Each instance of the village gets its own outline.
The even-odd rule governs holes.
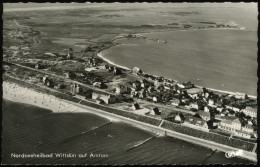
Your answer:
[[[23,79],[27,79],[31,82],[36,83],[40,83],[48,87],[62,91],[73,96],[81,96],[100,105],[107,105],[133,113],[166,120],[193,128],[208,132],[212,132],[232,137],[237,137],[247,139],[257,139],[257,117],[256,100],[249,97],[245,94],[238,93],[234,95],[212,91],[208,89],[194,86],[194,84],[187,82],[180,83],[173,80],[155,76],[143,72],[140,68],[136,67],[129,71],[107,64],[100,59],[92,57],[85,64],[84,72],[79,72],[67,71],[62,74],[58,80],[51,75],[47,75],[51,70],[46,71],[46,75],[31,74],[27,76],[22,74]],[[4,69],[10,74],[19,75],[19,70],[5,64]],[[46,66],[36,63],[35,66],[27,67],[37,70],[43,70]],[[66,60],[72,60],[71,55],[69,52]],[[100,72],[109,74],[103,76],[98,75]],[[86,89],[86,84],[91,86]],[[15,74],[11,72],[14,69]],[[131,78],[130,82],[127,78]]]
[[[111,46],[112,43],[105,42],[98,45],[90,45],[86,49],[79,51],[75,51],[74,48],[65,48],[59,52],[49,52],[33,51],[29,49],[32,45],[36,45],[40,41],[35,37],[40,33],[36,33],[31,41],[22,45],[13,45],[3,48],[3,70],[5,75],[25,80],[33,84],[37,84],[57,90],[73,96],[78,96],[101,105],[107,105],[124,111],[170,121],[179,124],[207,132],[217,133],[223,135],[252,141],[256,143],[257,135],[257,104],[256,99],[252,98],[245,94],[239,93],[230,94],[216,91],[197,86],[190,82],[179,82],[159,76],[154,76],[143,71],[138,67],[128,70],[110,64],[99,58],[96,54],[105,48]],[[17,31],[13,31],[9,36],[12,40],[16,38],[23,38],[24,33],[34,33],[36,32],[27,27],[25,32]]]

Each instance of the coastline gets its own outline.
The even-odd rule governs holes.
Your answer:
[[[29,89],[21,86],[17,84],[13,83],[6,82],[4,81],[2,85],[3,87],[3,99],[4,99],[15,102],[32,105],[39,106],[37,107],[48,109],[55,113],[69,112],[72,113],[81,112],[93,114],[98,115],[107,119],[111,121],[118,122],[119,120],[115,118],[108,115],[105,116],[95,112],[93,111],[97,110],[89,107],[87,111],[77,106],[73,102],[62,99],[57,98],[57,97],[32,90]]]
[[[206,147],[210,149],[216,149],[223,152],[238,150],[239,149],[235,148],[210,141],[183,134],[173,131],[165,129],[164,128],[152,125],[125,117],[111,113],[101,110],[92,108],[78,103],[74,103],[63,99],[59,99],[51,95],[46,94],[37,92],[28,88],[25,88],[15,83],[10,83],[3,81],[3,98],[12,101],[34,105],[39,105],[39,107],[47,108],[52,110],[56,112],[62,112],[58,110],[57,109],[59,106],[57,102],[64,104],[62,106],[67,109],[62,111],[63,112],[72,112],[76,113],[81,112],[86,112],[98,115],[106,118],[112,121],[118,121],[129,124],[136,127],[158,134],[163,135],[167,132],[167,136],[169,136],[189,142],[198,145]],[[252,152],[244,151],[245,154],[242,155],[241,158],[245,158],[255,162],[257,162],[256,154]],[[41,103],[46,100],[52,105],[48,105]],[[36,99],[37,103],[33,103],[33,101],[28,98]],[[28,93],[33,96],[29,97],[25,96]],[[74,108],[70,108],[71,105]]]
[[[115,63],[116,62],[113,62],[107,58],[104,57],[102,53],[102,51],[106,50],[107,49],[109,48],[104,48],[106,49],[103,49],[98,52],[97,53],[96,55],[103,60],[108,63],[115,66],[126,70],[131,71],[131,69],[125,66],[120,65]],[[218,92],[223,93],[232,94],[230,95],[235,95],[237,93],[243,93],[241,92],[234,92],[226,90],[222,90],[213,88],[206,88],[209,90]],[[257,99],[257,96],[252,95],[248,95],[248,97],[252,98]],[[203,86],[195,85],[194,83],[194,86],[201,88],[203,88]],[[179,82],[179,81],[172,79],[175,82]],[[111,47],[118,46],[116,45],[112,45]],[[152,74],[151,74],[152,75],[158,77],[160,77]],[[140,67],[139,67],[139,68],[143,69]]]

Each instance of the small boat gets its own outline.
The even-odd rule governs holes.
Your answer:
[[[220,85],[223,87],[224,87],[224,84]]]
[[[198,81],[201,79],[197,78]]]

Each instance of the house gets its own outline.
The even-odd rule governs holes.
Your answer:
[[[152,97],[153,102],[157,102],[157,97],[153,96],[155,97]]]
[[[159,110],[156,106],[156,108],[153,108],[150,113],[152,115],[160,115],[161,114],[161,110],[160,112]]]
[[[136,110],[140,109],[140,107],[138,103],[134,103],[131,108],[134,110]]]
[[[140,75],[142,72],[142,70],[140,68],[136,67],[135,66],[132,70],[132,73],[136,75]]]
[[[174,118],[174,122],[178,122],[179,123],[183,122],[183,117],[179,114],[177,114]]]
[[[118,85],[116,88],[116,89],[115,93],[120,94],[129,93],[131,91],[129,87],[122,85]]]
[[[248,115],[252,117],[252,118],[256,118],[257,116],[257,109],[255,108],[249,107],[244,108],[246,109],[242,109],[242,112],[246,115]]]
[[[83,92],[83,88],[78,85],[76,85],[75,89],[75,93],[78,93]]]
[[[88,98],[92,98],[92,95],[93,91],[91,90],[87,90],[85,94],[85,98],[88,99]]]
[[[224,118],[220,123],[220,124],[219,128],[224,130],[231,131],[241,130],[241,123],[239,119],[235,117],[230,117],[232,118]]]
[[[122,73],[121,69],[120,69],[116,67],[116,69],[115,67],[113,72],[116,76],[117,75],[123,74]]]
[[[106,104],[110,104],[115,103],[116,99],[115,96],[103,93],[101,93],[93,92],[92,95],[92,99],[96,100],[98,98],[103,100]]]
[[[104,104],[105,102],[101,99],[99,97],[96,99],[96,103],[99,104]]]
[[[190,116],[186,116],[184,122],[185,125],[190,126],[193,128],[200,129],[205,131],[209,131],[208,129],[208,125],[206,121],[200,118]]]
[[[210,105],[214,105],[215,104],[215,100],[210,98],[208,101],[209,106]]]
[[[183,85],[185,89],[189,89],[195,87],[193,86],[195,85],[190,82],[183,82],[182,85]]]
[[[197,102],[194,102],[190,103],[190,108],[193,109],[197,109],[197,111],[199,107]]]
[[[113,66],[109,66],[108,71],[110,72],[114,71],[114,67]]]
[[[136,90],[140,90],[141,88],[141,82],[137,80],[136,81],[132,83],[132,87]]]
[[[223,107],[217,107],[216,110],[220,112],[224,111],[223,110]]]
[[[210,112],[198,111],[199,116],[203,119],[203,120],[208,121],[211,119]]]
[[[163,82],[156,81],[155,80],[154,85],[156,89],[164,84],[163,83]]]
[[[246,94],[242,93],[239,93],[237,91],[234,97],[237,99],[245,99],[246,98]]]
[[[209,96],[209,92],[205,92],[204,95],[205,98],[208,98]]]
[[[180,102],[180,100],[175,98],[172,100],[171,99],[171,104],[175,106],[179,106]]]
[[[215,119],[212,121],[213,125],[214,126],[219,126],[221,121],[216,119]]]
[[[49,79],[47,76],[43,76],[43,79],[42,80],[45,85],[46,83]]]
[[[184,89],[185,87],[183,84],[177,83],[178,88]]]
[[[253,133],[254,129],[252,125],[245,125],[244,128],[243,126],[241,130],[245,132],[252,133]]]
[[[206,106],[204,106],[204,110],[205,112],[209,112],[209,108]]]
[[[102,82],[95,82],[94,81],[93,86],[103,89],[107,87],[106,84],[105,84]]]
[[[66,78],[68,78],[73,80],[77,77],[75,73],[70,71],[71,72],[63,73],[63,76]]]
[[[232,110],[236,112],[239,112],[241,110],[239,108],[235,107],[233,107]]]
[[[139,98],[146,98],[147,96],[147,90],[143,89],[139,92]]]

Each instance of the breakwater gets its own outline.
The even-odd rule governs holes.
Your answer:
[[[224,137],[220,140],[219,140],[209,141],[210,138],[204,137],[211,133],[204,132],[205,134],[202,138],[199,130],[194,133],[189,132],[194,129],[183,127],[176,126],[172,123],[164,121],[164,122],[160,128],[159,126],[162,120],[144,116],[142,116],[132,113],[100,105],[86,101],[82,101],[80,105],[76,103],[82,100],[81,99],[68,95],[58,92],[51,91],[47,89],[42,89],[44,88],[39,89],[39,86],[26,83],[22,81],[12,78],[9,79],[9,80],[29,88],[44,92],[69,102],[75,102],[75,106],[79,106],[84,108],[96,108],[96,112],[101,114],[101,115],[113,117],[122,120],[122,121],[147,130],[158,133],[163,134],[166,132],[168,136],[172,136],[186,141],[207,147],[211,148],[215,148],[222,151],[228,151],[240,149],[242,148],[238,145],[243,145],[244,155],[240,156],[251,160],[256,161],[256,153],[251,152],[255,144],[235,139],[229,139],[228,137]],[[219,135],[213,133],[209,136],[213,139]],[[185,130],[182,131],[175,127],[178,127]],[[234,142],[227,142],[227,140],[234,140]],[[198,134],[194,135],[191,134]]]

